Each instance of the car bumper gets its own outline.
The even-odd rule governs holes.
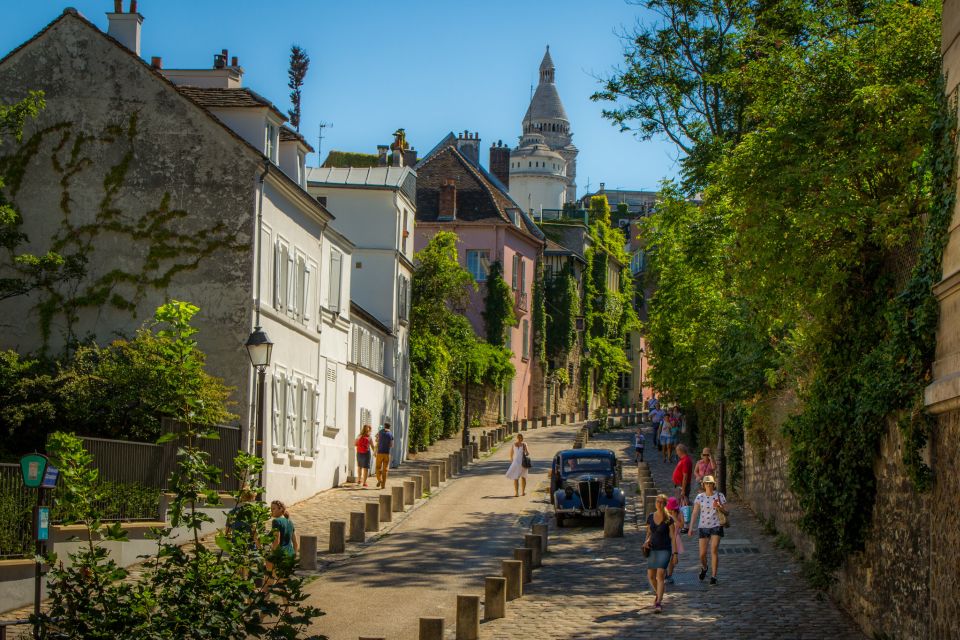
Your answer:
[[[589,517],[596,517],[602,515],[602,512],[606,509],[606,505],[596,509],[566,508],[556,508],[555,513],[563,515]]]

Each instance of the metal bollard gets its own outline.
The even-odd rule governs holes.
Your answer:
[[[328,547],[328,551],[331,553],[343,553],[345,550],[345,545],[346,521],[330,521],[330,533]]]
[[[349,542],[365,542],[365,512],[351,512],[350,517]]]
[[[419,640],[444,640],[444,618],[437,618],[421,617],[419,620]]]
[[[485,601],[484,617],[487,621],[504,617],[506,612],[506,601],[507,579],[503,577],[485,577],[485,592],[484,603]]]
[[[502,573],[506,583],[506,600],[510,601],[521,597],[523,592],[523,565],[522,561],[514,560],[504,560],[502,563]]]
[[[476,595],[457,595],[456,624],[456,640],[479,640],[480,617],[479,613],[480,603],[480,597]]]
[[[300,551],[301,557],[300,564],[300,568],[306,570],[317,570],[317,537],[313,535],[304,535],[300,537]]]
[[[532,555],[533,551],[528,548],[514,548],[514,559],[522,562],[522,569],[523,583],[525,584],[532,581]]]
[[[542,562],[541,558],[542,552],[542,540],[540,536],[535,534],[526,534],[524,537],[524,546],[532,551],[531,558],[531,568],[538,568],[542,566]]]

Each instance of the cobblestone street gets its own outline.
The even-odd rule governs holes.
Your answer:
[[[551,520],[549,552],[522,599],[508,604],[507,617],[482,624],[481,638],[501,640],[520,638],[591,639],[645,639],[662,637],[723,638],[859,639],[865,637],[851,620],[825,597],[810,588],[800,574],[800,567],[787,553],[776,548],[751,513],[732,499],[731,526],[720,546],[719,585],[711,587],[699,581],[696,539],[684,537],[685,552],[675,575],[676,584],[667,586],[663,615],[653,614],[653,597],[646,579],[646,563],[640,551],[643,535],[638,526],[636,467],[624,464],[624,484],[628,494],[627,525],[624,538],[604,539],[602,529],[593,524],[557,530]],[[631,429],[598,435],[586,446],[615,449],[621,458],[632,459]],[[673,465],[662,464],[654,447],[647,456],[657,488],[668,493]]]

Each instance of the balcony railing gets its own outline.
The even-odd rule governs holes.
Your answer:
[[[516,302],[517,306],[520,311],[529,311],[528,293],[525,291],[521,291],[517,290],[516,293]]]

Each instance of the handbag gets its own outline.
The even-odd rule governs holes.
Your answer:
[[[726,528],[730,526],[730,522],[729,517],[726,513],[718,508],[717,513],[720,526]]]
[[[532,462],[528,454],[524,453],[522,459],[521,466],[528,469],[532,467]]]
[[[648,558],[650,554],[651,550],[651,546],[645,543],[642,547],[642,553],[645,558]]]

